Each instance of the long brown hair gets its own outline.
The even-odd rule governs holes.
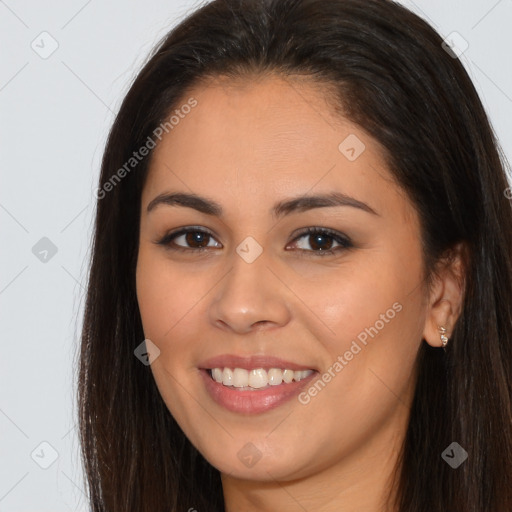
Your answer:
[[[160,42],[130,87],[110,132],[103,156],[80,352],[78,392],[80,440],[90,505],[94,512],[224,510],[220,473],[192,446],[165,406],[149,369],[134,356],[134,350],[144,339],[135,287],[141,193],[151,154],[128,173],[118,172],[186,96],[187,89],[205,77],[223,75],[238,78],[267,71],[311,77],[334,91],[341,113],[371,134],[386,149],[388,167],[417,209],[421,222],[425,264],[431,277],[441,255],[462,240],[469,248],[463,309],[445,353],[423,342],[417,355],[418,378],[400,461],[396,509],[400,512],[511,512],[512,500],[512,207],[507,195],[506,163],[475,88],[461,62],[442,47],[442,39],[426,22],[403,7],[388,0],[214,0],[189,15]],[[453,470],[440,455],[454,441],[468,453],[468,460]]]

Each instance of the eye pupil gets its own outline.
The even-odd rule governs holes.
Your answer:
[[[329,236],[324,235],[326,234],[317,234],[315,235],[310,235],[314,242],[310,244],[312,248],[322,250],[328,250],[332,244],[332,239],[329,244],[328,242],[331,237]],[[327,243],[326,241],[327,238]],[[328,247],[325,246],[327,245]]]
[[[188,244],[192,245],[196,243],[200,244],[200,247],[207,246],[209,242],[204,243],[206,238],[209,237],[209,234],[200,232],[198,231],[189,231],[186,235],[186,240]]]

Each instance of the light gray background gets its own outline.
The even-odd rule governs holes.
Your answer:
[[[39,511],[87,511],[76,433],[75,380],[76,351],[83,309],[88,251],[93,224],[94,198],[102,153],[109,127],[131,80],[156,42],[175,24],[200,3],[188,0],[154,0],[150,2],[81,0],[53,0],[48,2],[0,0],[0,43],[2,62],[0,73],[0,164],[2,184],[0,191],[1,252],[0,297],[1,316],[0,401],[0,512]],[[475,83],[508,159],[512,162],[512,74],[510,53],[512,49],[512,0],[417,0],[401,2],[426,19],[445,37],[456,30],[470,45],[461,58]],[[31,249],[45,236],[57,247],[57,253],[42,263]],[[39,54],[51,50],[52,38],[59,44],[55,52],[44,59]],[[52,456],[58,458],[46,469],[39,467],[52,461]]]

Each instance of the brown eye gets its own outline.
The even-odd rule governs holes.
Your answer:
[[[194,247],[198,247],[194,244],[199,244],[199,247],[204,247],[208,245],[208,241],[210,237],[210,235],[206,233],[199,231],[189,231],[184,235],[186,243]]]
[[[210,247],[209,243],[214,240],[213,235],[206,231],[195,228],[186,228],[175,232],[167,234],[157,243],[163,245],[172,250],[194,251],[199,251],[204,250]],[[221,244],[217,244],[216,248]]]
[[[297,240],[304,238],[307,243],[304,245],[309,245],[312,250],[305,248],[299,247],[300,250],[309,253],[320,256],[331,255],[345,249],[351,248],[353,245],[350,240],[346,236],[334,231],[323,228],[309,228],[300,234],[294,239],[295,245],[297,245]],[[338,244],[338,245],[333,248],[333,244]]]
[[[294,239],[293,243],[297,246],[297,241],[304,238],[311,249],[299,247],[300,254],[304,254],[318,256],[325,256],[334,254],[346,249],[353,247],[353,245],[348,237],[338,232],[324,228],[316,228],[312,227],[305,230]],[[178,251],[199,252],[214,248],[220,248],[223,246],[217,242],[211,233],[202,229],[194,228],[184,228],[166,235],[157,243],[164,246],[169,250]],[[214,245],[210,244],[214,241]]]

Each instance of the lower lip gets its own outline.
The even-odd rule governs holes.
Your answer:
[[[285,383],[275,386],[270,386],[264,389],[252,391],[237,391],[236,388],[229,387],[215,381],[205,369],[201,369],[200,372],[204,380],[207,391],[215,402],[227,409],[233,412],[249,414],[255,414],[264,412],[275,408],[290,400],[301,392],[300,391],[319,373],[315,371],[307,377],[297,382]]]

